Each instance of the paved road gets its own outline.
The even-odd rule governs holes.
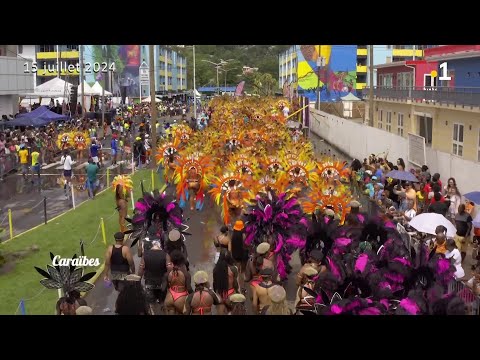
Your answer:
[[[192,275],[199,270],[207,271],[210,277],[210,284],[213,282],[212,276],[214,264],[215,249],[213,245],[213,238],[218,232],[222,224],[220,214],[216,205],[215,207],[208,196],[204,209],[200,212],[196,211],[185,210],[185,218],[191,218],[188,222],[189,230],[193,235],[186,239],[186,243],[191,266],[190,271]],[[117,297],[117,293],[112,287],[108,288],[104,286],[102,274],[96,284],[97,286],[87,295],[86,300],[90,307],[92,307],[94,314],[114,315],[115,303]],[[291,307],[294,307],[296,289],[294,279],[301,266],[298,254],[294,254],[291,263],[293,270],[290,276],[287,287],[287,299]],[[336,157],[342,160],[350,160],[327,144],[319,138],[312,134],[312,141],[318,154],[329,152]],[[135,263],[137,270],[140,259],[136,255],[136,246],[133,250]],[[247,309],[251,314],[251,305],[249,301]],[[167,191],[173,191],[173,189],[167,189]]]

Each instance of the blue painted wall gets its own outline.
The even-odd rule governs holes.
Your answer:
[[[447,62],[447,70],[454,70],[454,74],[453,85],[456,87],[480,87],[480,58],[470,58],[466,59],[449,60]],[[440,68],[438,68],[438,72],[439,76],[442,76],[442,72]],[[439,61],[439,66],[441,65],[442,61]]]

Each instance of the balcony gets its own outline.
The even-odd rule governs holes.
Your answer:
[[[38,60],[56,59],[57,57],[57,53],[58,52],[55,51],[51,52],[37,52],[36,56]],[[78,59],[79,57],[79,51],[72,50],[74,51],[60,51],[60,59]]]
[[[381,99],[398,101],[402,102],[423,103],[445,105],[480,107],[480,87],[461,88],[437,87],[403,87],[399,88],[391,87],[374,87],[374,98]],[[368,89],[366,87],[365,96],[368,97]]]
[[[365,65],[357,65],[356,70],[357,73],[366,73],[367,71],[367,66]]]
[[[357,56],[367,56],[368,52],[369,51],[365,48],[357,48]]]
[[[357,82],[356,85],[356,90],[361,90],[365,88],[366,87],[366,83],[361,83]]]
[[[423,55],[423,50],[403,49],[393,49],[392,51],[392,55],[395,57],[412,57],[414,56],[414,52],[416,57],[422,57]]]

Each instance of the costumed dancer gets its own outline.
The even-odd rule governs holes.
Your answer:
[[[125,219],[127,215],[128,209],[128,195],[132,191],[133,187],[133,183],[130,176],[126,175],[117,175],[114,179],[112,183],[112,187],[115,194],[116,208],[119,213],[119,218],[120,232],[126,232]]]
[[[175,182],[177,185],[177,195],[181,207],[184,208],[188,201],[190,205],[190,210],[201,210],[204,204],[205,190],[209,183],[208,170],[212,167],[210,158],[198,152],[192,153],[194,154],[184,156],[179,160],[175,170]]]
[[[233,226],[236,220],[240,219],[244,205],[248,198],[248,194],[243,187],[243,183],[244,181],[241,175],[233,173],[224,174],[219,177],[215,177],[212,183],[213,188],[209,192],[212,196],[216,204],[221,206],[221,215],[225,225]]]
[[[276,257],[276,267],[281,280],[285,280],[290,270],[289,262],[292,254],[296,249],[302,249],[305,245],[306,240],[308,223],[298,202],[295,197],[287,199],[287,193],[282,193],[278,195],[272,190],[268,196],[257,196],[253,205],[247,209],[246,234],[245,244],[249,247],[257,247],[260,243],[265,242],[270,244]]]
[[[57,138],[57,148],[63,151],[73,147],[74,144],[73,139],[73,134],[70,132],[66,132],[59,134]]]
[[[78,151],[78,155],[77,160],[80,164],[81,163],[84,157],[84,151],[90,147],[91,140],[87,132],[77,132],[73,135],[73,140],[74,146]]]
[[[175,170],[176,166],[175,164],[176,160],[180,158],[180,139],[176,137],[171,141],[169,141],[157,147],[156,158],[157,165],[163,165],[165,182],[168,185],[173,184],[174,180]]]

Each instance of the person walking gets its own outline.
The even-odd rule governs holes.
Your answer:
[[[95,198],[95,193],[98,186],[98,181],[97,176],[99,169],[99,167],[95,164],[93,159],[89,157],[87,167],[86,165],[85,170],[87,174],[87,187],[90,200]]]

